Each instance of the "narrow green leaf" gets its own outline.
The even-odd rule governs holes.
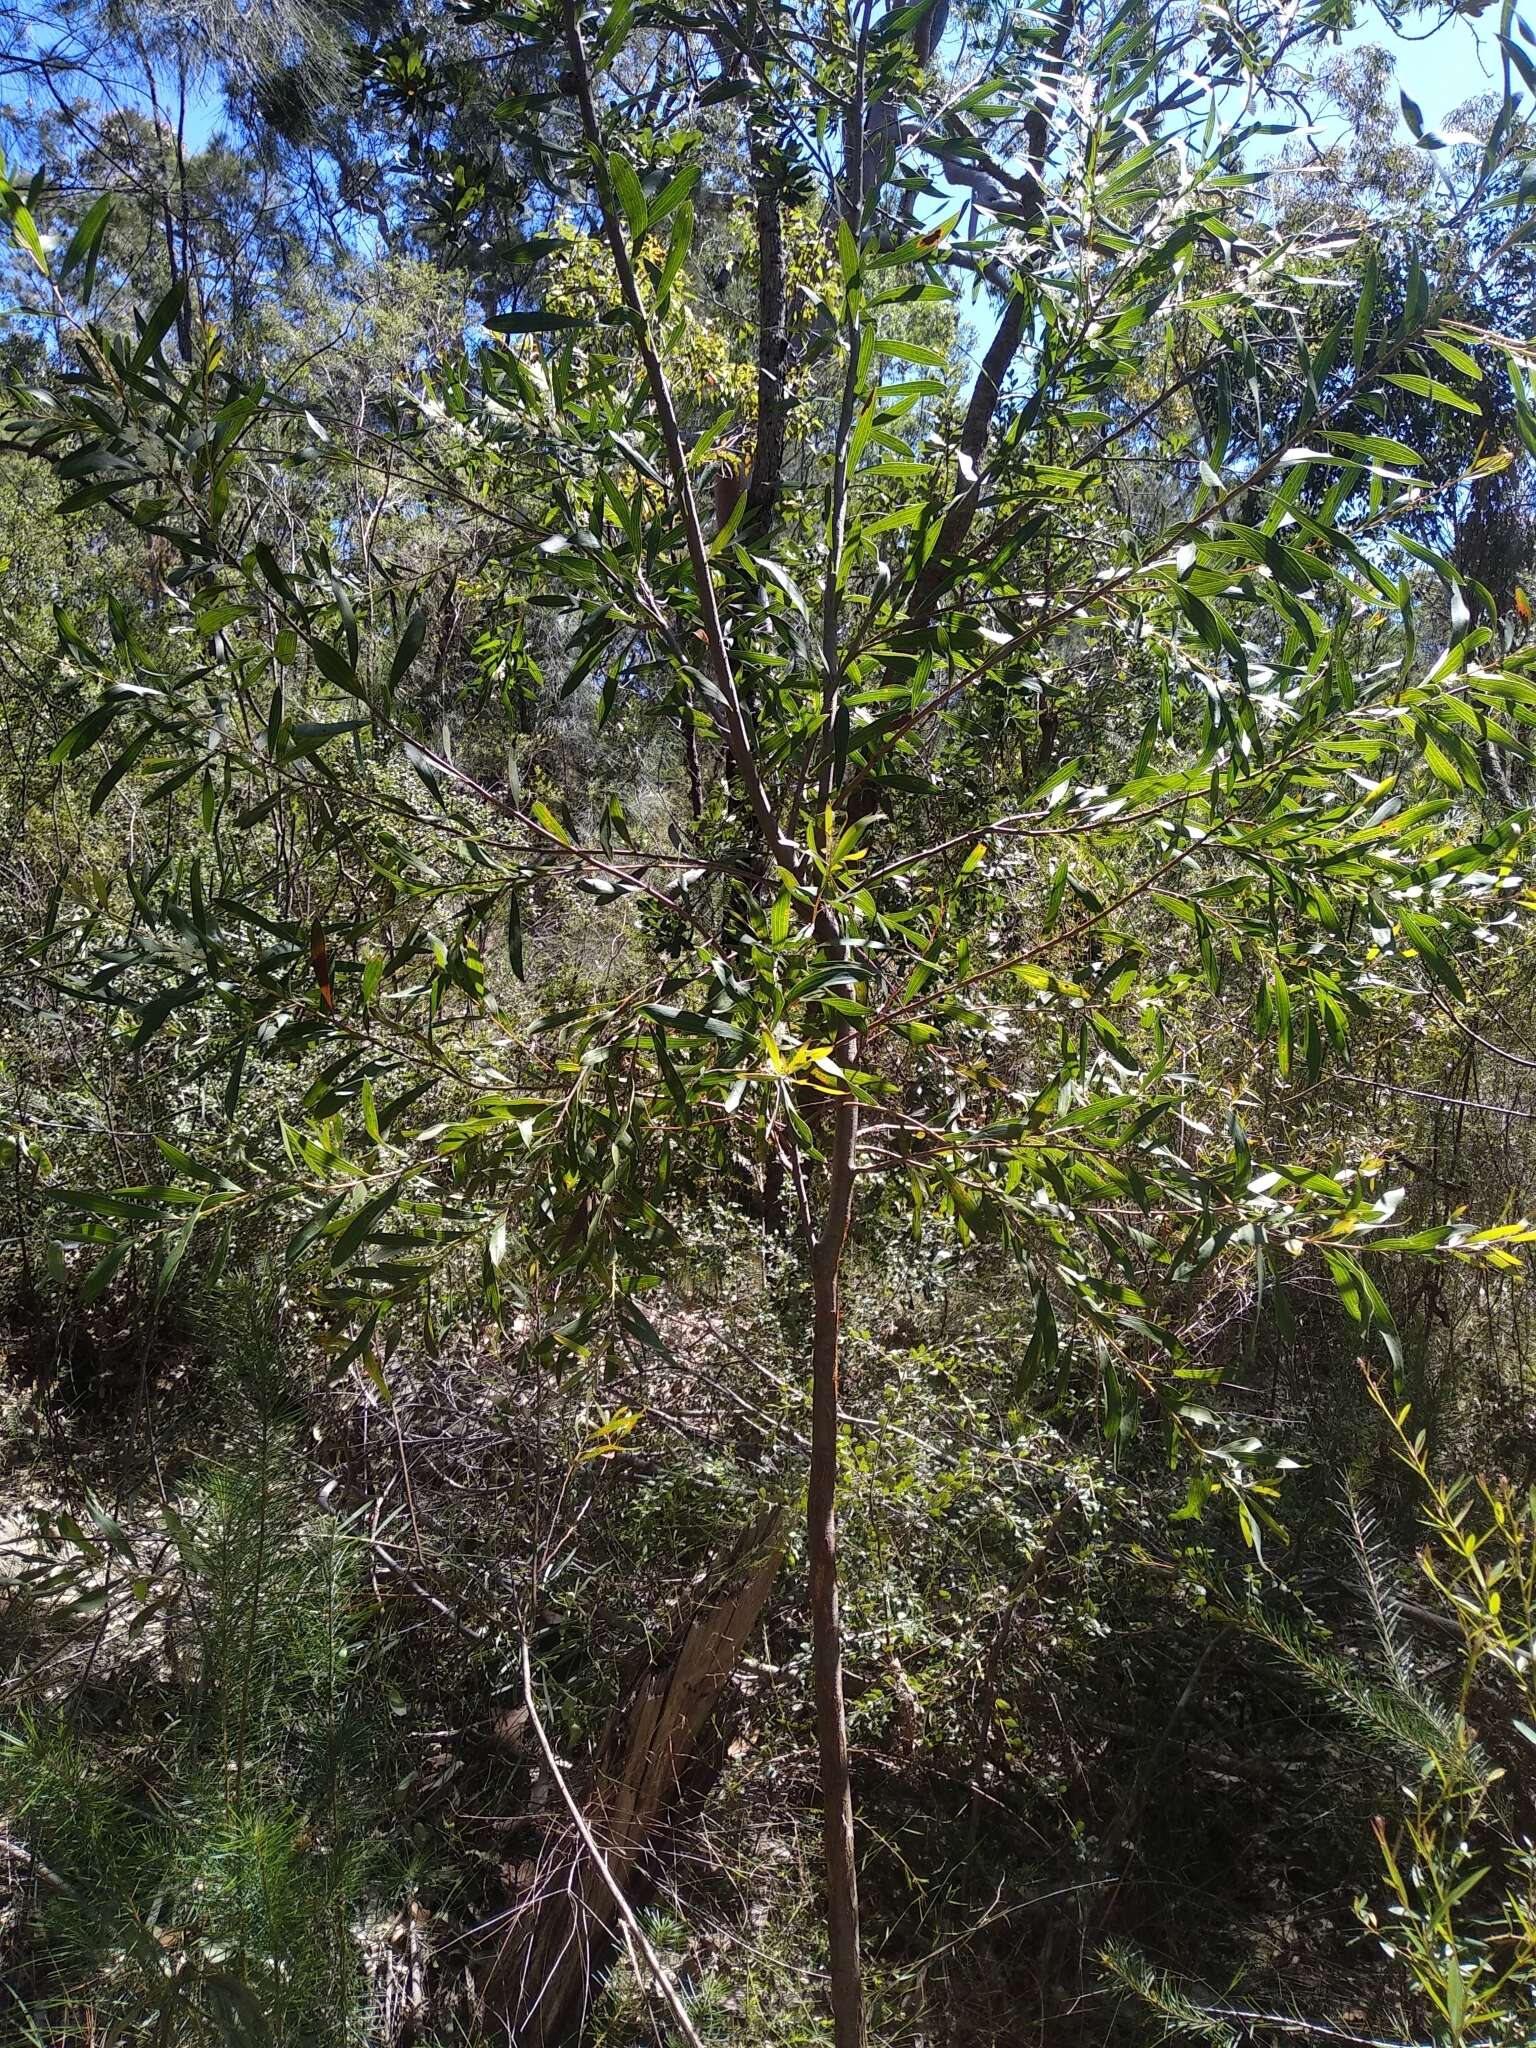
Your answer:
[[[164,1256],[155,1284],[156,1299],[163,1301],[174,1277],[189,1247],[201,1217],[200,1207],[192,1212],[174,1235]]]
[[[839,219],[837,231],[837,242],[842,279],[845,287],[851,286],[857,278],[859,270],[859,253],[857,243],[846,221]]]
[[[131,361],[134,370],[140,370],[151,360],[180,314],[185,298],[186,289],[185,281],[181,280],[171,287],[154,307],[144,325]]]
[[[352,1216],[331,1247],[329,1257],[331,1268],[342,1268],[370,1234],[374,1226],[399,1199],[404,1185],[403,1177],[398,1179],[383,1193],[367,1202]]]
[[[112,208],[113,196],[104,192],[95,201],[81,220],[61,260],[58,273],[61,280],[69,278],[78,266],[90,258],[92,277],[94,272],[94,258]],[[90,291],[88,282],[82,294],[88,302]]]
[[[701,175],[700,167],[694,163],[683,167],[668,183],[649,206],[648,226],[651,231],[686,199]]]
[[[1477,416],[1481,415],[1481,409],[1477,402],[1466,397],[1441,381],[1419,373],[1403,372],[1387,374],[1385,381],[1414,395],[1430,398],[1437,403]]]
[[[631,241],[637,244],[643,237],[648,226],[649,210],[638,176],[625,158],[615,152],[608,158],[608,170],[613,189],[625,216]]]
[[[666,255],[657,284],[657,301],[664,301],[684,263],[691,247],[694,225],[694,214],[692,206],[686,204],[681,207],[674,222]]]
[[[11,209],[11,223],[15,239],[28,253],[44,277],[49,276],[49,268],[46,254],[34,220],[28,208],[18,201]]]
[[[417,607],[409,616],[403,629],[392,662],[389,674],[389,689],[394,691],[420,653],[427,630],[427,615],[424,607]]]

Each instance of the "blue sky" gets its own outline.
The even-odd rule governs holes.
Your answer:
[[[1345,40],[1346,48],[1376,43],[1388,49],[1394,58],[1398,83],[1419,105],[1429,127],[1443,127],[1453,109],[1474,95],[1502,88],[1502,73],[1495,36],[1496,10],[1490,9],[1480,22],[1461,16],[1419,39],[1394,37],[1375,13]]]

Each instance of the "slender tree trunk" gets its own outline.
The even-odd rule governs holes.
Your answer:
[[[829,1157],[825,1214],[812,1245],[812,1440],[808,1488],[808,1538],[815,1711],[823,1812],[823,1843],[832,2009],[836,2048],[864,2048],[865,2032],[856,1859],[842,1663],[842,1641],[837,1564],[837,1500],[841,1325],[840,1271],[853,1206],[858,1104],[849,1093],[836,1106]],[[840,602],[853,426],[862,353],[858,315],[850,298],[843,313],[847,359],[829,507],[828,557],[822,616],[822,742],[825,752],[818,780],[820,801],[827,806],[846,766],[837,735],[846,718],[841,699]],[[845,171],[836,192],[844,225],[858,240],[863,212],[866,75],[873,0],[862,0],[850,98],[844,109]],[[847,954],[837,916],[823,910],[817,925],[829,960],[846,960]],[[845,1026],[837,1036],[838,1063],[851,1068],[855,1039]]]
[[[853,1200],[857,1105],[850,1095],[836,1112],[825,1218],[811,1248],[813,1291],[813,1428],[808,1510],[816,1716],[822,1780],[832,1994],[836,2048],[864,2048],[864,2025],[857,1896],[836,1572],[836,1499],[840,1329],[839,1276]],[[804,854],[780,821],[736,678],[733,659],[719,611],[712,569],[677,413],[604,164],[601,129],[577,0],[564,0],[565,30],[582,129],[592,153],[603,224],[622,297],[635,323],[636,345],[644,366],[683,526],[696,591],[697,623],[710,657],[723,740],[771,860],[799,875],[805,872]],[[866,3],[861,24],[851,127],[855,172],[861,182],[864,85],[871,7]],[[839,674],[835,667],[826,679],[828,721],[835,710]],[[835,946],[841,939],[835,920],[828,915],[824,938]]]
[[[1022,292],[1016,288],[1008,299],[974,385],[963,422],[958,451],[956,493],[944,517],[937,542],[915,584],[908,609],[911,624],[927,624],[949,579],[958,571],[960,555],[982,502],[984,468],[993,425],[1013,363],[1028,329],[1031,307]],[[1024,124],[1030,171],[1017,186],[1013,225],[1033,227],[1044,214],[1046,201],[1045,172],[1056,95],[1067,50],[1077,18],[1078,0],[1061,0],[1044,53],[1040,93]],[[932,13],[942,34],[943,18],[936,7]]]
[[[808,1542],[816,1725],[823,1809],[823,1839],[832,2005],[836,2048],[864,2048],[865,2028],[850,1769],[844,1696],[837,1560],[837,1474],[840,1388],[841,1264],[853,1204],[853,1158],[858,1105],[846,1098],[836,1111],[825,1219],[810,1254],[813,1292],[812,1375],[812,1434],[808,1494]]]
[[[773,522],[779,496],[785,455],[788,412],[788,333],[786,299],[786,265],[780,209],[780,164],[754,110],[747,117],[758,248],[758,350],[755,440],[747,512],[758,532]]]

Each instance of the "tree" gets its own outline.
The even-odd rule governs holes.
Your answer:
[[[696,1178],[725,1173],[796,1235],[808,1316],[807,1526],[833,2011],[840,2048],[864,2037],[855,1844],[838,1603],[840,1280],[850,1232],[910,1225],[1014,1254],[1035,1300],[1021,1387],[1089,1374],[1111,1445],[1152,1417],[1189,1466],[1188,1514],[1228,1501],[1256,1551],[1273,1525],[1275,1448],[1218,1434],[1179,1323],[1192,1293],[1233,1271],[1280,1315],[1291,1272],[1326,1273],[1348,1320],[1395,1350],[1376,1262],[1410,1255],[1499,1263],[1525,1228],[1452,1220],[1393,1237],[1391,1201],[1288,1155],[1284,1103],[1380,1021],[1463,1003],[1458,955],[1505,929],[1523,822],[1477,806],[1484,748],[1518,748],[1536,688],[1483,622],[1426,656],[1416,622],[1414,519],[1515,458],[1483,441],[1427,485],[1394,394],[1463,414],[1496,351],[1523,433],[1531,417],[1520,343],[1469,331],[1421,273],[1393,304],[1368,260],[1341,311],[1331,231],[1266,209],[1259,142],[1338,10],[1178,16],[1083,5],[949,28],[923,9],[606,10],[536,0],[498,16],[530,72],[559,76],[539,115],[553,210],[585,237],[589,281],[543,292],[401,391],[359,446],[187,329],[181,279],[128,338],[68,305],[106,216],[51,263],[19,190],[8,193],[16,238],[68,308],[59,377],[16,394],[10,441],[70,483],[65,512],[112,507],[169,555],[163,594],[144,619],[59,629],[89,701],[53,763],[93,813],[127,796],[164,807],[163,839],[105,889],[62,883],[33,959],[55,984],[220,1093],[157,1141],[161,1179],[58,1195],[89,1296],[149,1251],[162,1289],[190,1255],[214,1269],[275,1228],[344,1368],[381,1380],[409,1319],[431,1336],[475,1299],[535,1357],[576,1361],[663,1342],[646,1313]],[[578,806],[540,783],[517,707],[545,684],[589,696],[603,745],[666,745],[674,788],[647,819],[614,776]],[[758,275],[743,412],[679,381],[690,326],[719,322],[690,248],[709,208],[750,219]],[[448,712],[426,673],[463,649],[391,519],[425,505],[442,547],[476,566],[486,695]],[[1512,99],[1458,205],[1524,232],[1523,121]],[[614,925],[614,979],[563,994],[544,945],[575,893]],[[371,522],[294,516],[295,479],[344,484],[363,465],[386,475]],[[979,292],[976,376],[913,323]],[[746,180],[704,148],[714,107],[740,108]],[[789,251],[815,191],[827,255],[792,287]],[[741,435],[750,480],[710,517],[703,485]],[[240,1103],[258,1075],[282,1114],[252,1126]]]

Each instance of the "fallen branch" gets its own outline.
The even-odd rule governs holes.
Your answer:
[[[534,1733],[556,1786],[595,1869],[613,1901],[628,1940],[641,1954],[664,2000],[691,2048],[703,2048],[672,1977],[660,1960],[615,1878],[569,1786],[538,1712],[533,1687],[529,1648],[525,1637],[521,1652],[524,1699]]]
[[[579,1839],[543,1873],[563,1873],[516,1903],[485,1980],[482,1996],[486,2020],[520,2048],[562,2048],[577,2035],[593,1991],[616,1948],[637,1938],[638,1924],[626,1893],[645,1881],[682,1803],[697,1789],[697,1746],[762,1611],[782,1559],[788,1511],[778,1507],[765,1513],[710,1573],[666,1653],[645,1668],[615,1703],[582,1788],[572,1790],[536,1711],[529,1651],[523,1649],[523,1686],[528,1719]],[[640,1937],[639,1952],[691,2047],[696,2047],[662,1966]]]

